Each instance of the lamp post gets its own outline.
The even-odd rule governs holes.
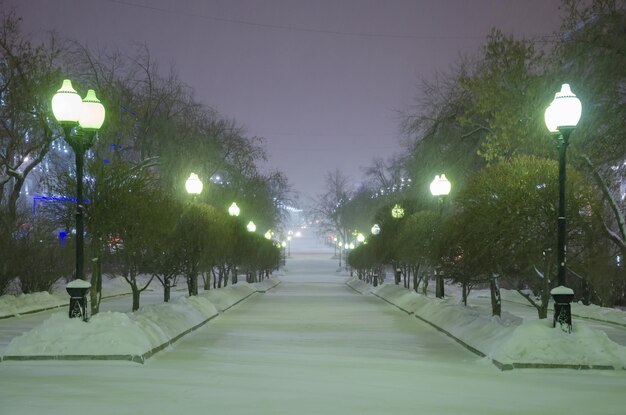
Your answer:
[[[434,179],[430,185],[430,190],[432,195],[438,198],[439,212],[440,217],[443,209],[444,199],[449,193],[451,189],[451,184],[444,174],[436,175]],[[436,270],[436,298],[443,298],[445,294],[444,291],[444,285],[443,276],[441,270]]]
[[[77,92],[73,89],[71,81],[66,79],[60,88],[52,98],[52,111],[57,121],[63,129],[65,141],[71,146],[75,154],[76,176],[76,279],[84,280],[84,224],[83,213],[84,209],[83,190],[83,180],[84,158],[85,152],[92,146],[95,134],[101,127],[105,118],[105,109],[96,96],[94,90],[90,89],[84,99],[81,99]]]
[[[289,235],[287,237],[287,247],[288,251],[287,255],[290,259],[290,249],[292,237],[293,236]]]
[[[555,94],[555,98],[546,110],[544,115],[547,128],[556,138],[559,157],[559,193],[557,231],[557,276],[558,286],[550,291],[555,301],[553,327],[556,327],[556,322],[560,324],[561,328],[570,332],[572,328],[571,319],[571,308],[570,303],[574,295],[573,290],[565,286],[566,282],[566,205],[565,194],[566,172],[566,152],[571,132],[575,129],[581,116],[582,110],[581,102],[571,90],[569,84],[563,84],[560,91]]]
[[[196,200],[197,196],[202,192],[203,188],[203,184],[196,173],[191,173],[185,183],[186,190],[188,194],[192,195],[194,201]],[[194,265],[191,272],[191,275],[188,276],[188,285],[189,295],[198,295],[198,273]]]
[[[235,217],[239,216],[240,212],[240,209],[236,203],[237,202],[233,202],[228,209],[228,212],[230,216],[235,216]]]

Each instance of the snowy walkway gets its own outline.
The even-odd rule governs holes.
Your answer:
[[[619,371],[530,370],[501,372],[489,362],[478,358],[435,330],[376,298],[357,294],[344,284],[346,277],[335,273],[337,264],[328,253],[297,255],[287,263],[289,270],[281,285],[266,294],[252,297],[151,359],[144,365],[122,362],[3,362],[0,366],[0,414],[58,413],[121,414],[339,414],[525,414],[568,413],[622,414],[626,401],[626,373]]]

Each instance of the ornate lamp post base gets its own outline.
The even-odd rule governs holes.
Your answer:
[[[558,286],[551,290],[550,294],[552,295],[554,302],[554,306],[553,329],[558,323],[562,330],[570,334],[572,330],[571,307],[571,302],[574,297],[574,291],[568,287],[562,286]]]

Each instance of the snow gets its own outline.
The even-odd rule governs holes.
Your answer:
[[[373,414],[407,415],[416,413],[482,415],[563,413],[605,415],[623,414],[626,403],[626,371],[606,370],[536,369],[501,371],[488,360],[478,357],[429,325],[372,295],[361,295],[346,286],[347,274],[336,272],[337,260],[330,260],[333,251],[316,250],[314,254],[297,253],[292,245],[292,258],[287,261],[289,273],[281,277],[282,283],[263,295],[253,295],[146,361],[144,365],[119,361],[5,361],[0,364],[0,412],[13,415],[40,413],[55,415],[87,411],[90,415],[111,414],[141,414],[200,413],[273,415],[316,414],[366,415]],[[443,301],[445,308],[454,306],[454,299]],[[518,316],[513,316],[512,327],[517,327]],[[516,309],[535,310],[516,305]],[[14,317],[6,322],[24,320]]]
[[[610,367],[617,369],[626,368],[626,348],[610,340],[605,333],[590,328],[582,324],[575,324],[571,335],[553,327],[551,319],[527,321],[503,310],[501,317],[493,317],[487,309],[471,306],[465,307],[452,297],[440,299],[425,296],[392,284],[384,284],[376,288],[372,287],[357,279],[351,279],[348,284],[363,293],[370,292],[410,314],[430,323],[448,333],[457,339],[491,359],[500,367],[504,365],[508,368],[515,366],[559,365]]]
[[[67,284],[66,288],[91,288],[91,283],[81,279],[75,279]]]
[[[157,349],[175,340],[180,336],[189,332],[259,291],[266,291],[276,286],[280,281],[273,279],[267,279],[254,284],[240,283],[222,288],[205,291],[197,296],[176,298],[170,302],[146,306],[134,313],[107,312],[96,314],[86,323],[78,319],[68,319],[65,312],[57,312],[37,327],[21,336],[14,338],[4,351],[4,359],[28,356],[63,358],[69,356],[98,356],[103,358],[140,361]]]
[[[563,286],[560,286],[553,288],[550,292],[551,295],[573,295],[574,291],[570,288]]]
[[[69,303],[69,297],[65,289],[65,284],[61,282],[53,288],[53,293],[41,292],[27,294],[11,295],[4,295],[0,296],[0,319],[34,312],[47,309],[65,306]],[[111,297],[131,293],[130,285],[121,277],[120,277],[105,280],[103,287],[103,297]]]

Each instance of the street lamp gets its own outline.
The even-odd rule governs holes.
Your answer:
[[[71,146],[75,154],[76,174],[76,279],[84,280],[84,253],[83,186],[84,154],[92,146],[95,134],[101,127],[105,118],[105,109],[96,96],[94,90],[90,89],[83,100],[73,88],[70,80],[65,79],[61,87],[52,98],[52,110],[56,120],[62,126],[65,141]]]
[[[233,202],[228,209],[228,212],[230,216],[239,216],[240,212],[240,209],[236,203],[237,202]]]
[[[439,211],[440,217],[442,212],[443,207],[444,199],[449,193],[451,189],[451,185],[450,181],[446,177],[444,173],[440,175],[436,175],[434,179],[430,185],[430,190],[432,195],[438,197]],[[443,276],[441,270],[436,270],[436,298],[443,298],[445,294],[444,293],[444,285]]]
[[[374,224],[371,229],[371,233],[374,235],[378,235],[380,233],[381,229],[379,225],[378,224]]]
[[[289,258],[290,256],[290,248],[292,237],[292,236],[288,234],[287,239],[288,252],[287,254]]]
[[[200,194],[202,192],[203,188],[203,184],[201,180],[199,178],[197,174],[193,173],[191,173],[185,184],[186,190],[189,194],[196,195]]]
[[[250,221],[247,226],[247,230],[250,232],[255,232],[256,230],[256,226],[253,221]]]
[[[574,294],[573,290],[565,286],[566,280],[566,205],[565,194],[566,172],[566,152],[571,132],[575,129],[581,116],[582,110],[581,102],[571,90],[569,84],[563,84],[560,91],[556,93],[554,99],[544,113],[547,129],[556,136],[559,159],[559,193],[557,241],[557,276],[558,286],[550,291],[555,301],[553,327],[558,322],[562,328],[571,332],[571,308],[570,304]]]
[[[395,219],[399,219],[404,217],[404,210],[399,204],[395,204],[391,212],[393,218]]]
[[[356,238],[359,243],[363,243],[365,241],[365,237],[362,233],[358,233],[357,238]]]
[[[273,239],[272,238],[272,231],[270,230],[268,230],[264,235],[265,238],[269,240]]]

